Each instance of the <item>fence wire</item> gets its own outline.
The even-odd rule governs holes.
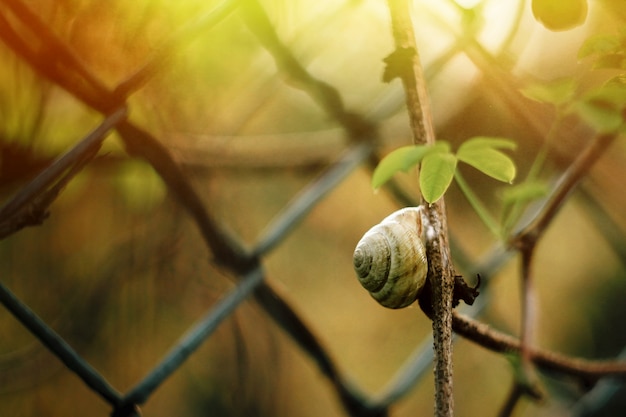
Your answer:
[[[175,32],[158,47],[136,71],[112,88],[84,64],[80,56],[29,6],[19,0],[1,0],[0,37],[13,53],[26,63],[41,77],[62,88],[91,109],[102,115],[102,122],[15,194],[0,210],[0,236],[5,239],[27,227],[40,225],[54,209],[55,200],[82,169],[94,162],[100,148],[114,130],[120,136],[129,155],[146,160],[197,227],[215,263],[235,280],[235,286],[207,309],[204,314],[152,368],[137,384],[124,391],[111,385],[100,370],[93,366],[54,330],[52,325],[39,317],[0,280],[0,301],[9,312],[96,395],[110,405],[116,417],[139,415],[139,406],[148,403],[152,396],[215,331],[224,320],[233,315],[245,300],[254,299],[267,315],[290,337],[318,368],[333,389],[346,414],[353,416],[382,416],[429,374],[432,358],[432,340],[426,339],[417,346],[381,394],[371,395],[343,372],[313,328],[298,312],[292,300],[266,275],[263,266],[266,257],[279,247],[322,200],[363,166],[371,170],[379,160],[377,151],[381,141],[377,119],[402,106],[402,95],[397,93],[368,117],[348,109],[339,89],[311,74],[303,63],[281,38],[263,6],[255,0],[227,0]],[[130,119],[131,96],[168,68],[184,48],[208,33],[231,14],[237,14],[263,47],[270,53],[278,71],[290,86],[305,92],[331,120],[341,127],[346,137],[343,153],[288,203],[249,248],[241,244],[241,239],[230,232],[208,207],[171,151],[146,127]],[[481,263],[470,258],[457,246],[454,253],[464,271],[479,272],[483,278],[482,295],[470,314],[479,314],[490,301],[489,282],[513,255],[499,247],[492,250]],[[429,67],[430,79],[462,50],[484,72],[494,72],[488,65],[495,57],[477,42],[469,41],[462,32],[452,47]],[[398,205],[416,204],[402,186],[394,182],[387,190]],[[501,77],[495,89],[513,89]],[[509,69],[504,54],[498,68]],[[505,52],[511,37],[502,48]]]

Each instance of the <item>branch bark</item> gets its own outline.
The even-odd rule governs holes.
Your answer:
[[[454,270],[452,265],[448,239],[445,205],[443,198],[431,205],[424,204],[431,228],[426,248],[429,265],[428,279],[430,283],[430,308],[432,312],[435,359],[434,371],[435,375],[435,416],[453,416],[452,373],[452,308],[454,281]],[[405,90],[406,102],[415,144],[434,144],[435,136],[426,87],[410,15],[409,3],[405,0],[388,0],[396,49],[386,60],[387,66],[383,79],[389,81],[396,77],[401,78]]]
[[[522,368],[527,389],[539,395],[540,389],[532,367],[530,350],[533,343],[532,337],[535,311],[532,266],[533,255],[540,239],[565,202],[572,191],[589,171],[593,165],[606,151],[618,135],[614,133],[597,135],[588,146],[563,174],[557,186],[553,191],[550,198],[540,212],[531,223],[513,237],[509,242],[510,246],[518,250],[521,254],[522,296],[522,313],[520,354],[522,362]]]

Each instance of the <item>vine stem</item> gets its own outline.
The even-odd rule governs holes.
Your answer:
[[[431,228],[426,248],[429,265],[428,279],[430,283],[432,311],[435,361],[434,365],[435,383],[435,417],[453,416],[452,373],[452,305],[454,281],[454,270],[452,265],[447,233],[447,222],[445,214],[445,204],[443,198],[432,204],[424,204]],[[435,136],[424,77],[415,40],[408,0],[388,0],[393,34],[396,50],[386,59],[387,67],[383,79],[388,80],[399,76],[403,83],[414,143],[419,144],[434,144]]]
[[[502,234],[501,230],[497,223],[475,193],[472,190],[458,169],[457,169],[454,174],[455,181],[470,204],[483,223],[495,237],[500,238]]]

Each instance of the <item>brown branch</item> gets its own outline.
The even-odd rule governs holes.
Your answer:
[[[498,414],[498,417],[510,417],[513,412],[515,407],[519,401],[525,394],[524,387],[521,386],[517,381],[513,381],[512,386],[507,396],[506,400]]]
[[[39,17],[18,0],[3,0],[9,7],[0,9],[0,37],[16,54],[24,59],[36,72],[60,86],[86,104],[102,113],[109,113],[124,105],[123,101],[113,96],[108,88],[86,69],[70,48],[66,46],[62,39],[47,27]]]
[[[454,281],[454,273],[448,240],[444,198],[431,205],[424,204],[432,232],[426,246],[427,257],[429,262],[428,279],[431,290],[425,295],[431,299],[419,303],[432,311],[435,358],[435,416],[449,416],[453,415],[452,370],[452,337],[451,324]],[[424,77],[415,40],[409,4],[406,0],[388,0],[396,49],[386,60],[387,66],[382,80],[389,81],[396,77],[402,78],[413,138],[415,144],[434,144],[435,136]]]
[[[518,249],[534,244],[543,234],[550,223],[556,215],[568,196],[599,158],[608,148],[618,135],[614,133],[608,133],[596,136],[589,145],[569,167],[562,176],[551,196],[539,215],[528,225],[511,239],[510,245]]]
[[[533,327],[534,295],[532,273],[532,260],[537,243],[572,191],[600,157],[608,148],[611,143],[617,136],[616,134],[597,135],[590,144],[570,166],[562,176],[550,198],[537,217],[511,240],[510,245],[515,248],[521,253],[522,305],[521,348],[520,352],[524,377],[524,382],[529,384],[527,388],[533,392],[539,392],[538,383],[530,363],[530,357],[529,346],[533,344],[531,336]]]
[[[304,91],[326,112],[343,127],[352,141],[375,140],[377,135],[376,126],[359,115],[347,110],[339,91],[334,87],[312,75],[298,60],[290,49],[280,39],[265,10],[257,0],[242,0],[239,10],[243,19],[262,45],[273,57],[277,67],[288,83],[294,87]]]
[[[577,358],[538,348],[528,347],[528,355],[533,363],[545,371],[550,371],[564,374],[578,378],[587,386],[593,385],[599,379],[606,376],[612,376],[626,379],[626,363],[615,361],[594,361]],[[494,352],[521,354],[521,344],[518,339],[493,329],[485,324],[453,311],[452,327],[456,333]]]
[[[414,34],[409,3],[402,0],[387,0],[391,15],[392,29],[396,50],[384,60],[387,64],[383,77],[383,81],[389,81],[398,76],[402,81],[404,86],[406,103],[408,108],[413,139],[416,144],[435,144],[435,135],[425,81]]]
[[[534,345],[533,335],[536,307],[534,300],[534,281],[532,271],[532,261],[536,246],[525,248],[521,251],[521,292],[522,296],[521,309],[521,318],[520,355],[521,360],[520,369],[521,377],[515,381],[519,388],[519,395],[528,395],[532,394],[531,397],[538,399],[542,397],[539,381],[531,364],[530,346]]]
[[[23,30],[39,38],[39,45],[35,42],[30,44],[36,53],[42,58],[50,60],[47,64],[56,71],[63,73],[66,70],[70,70],[85,80],[84,86],[90,86],[96,95],[100,95],[107,90],[106,85],[91,73],[72,49],[66,47],[62,39],[57,36],[55,32],[28,7],[22,2],[18,0],[2,0],[7,6],[22,23],[24,25]],[[36,46],[41,46],[38,50]]]

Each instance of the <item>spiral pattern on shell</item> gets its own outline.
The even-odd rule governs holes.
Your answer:
[[[387,217],[383,221],[366,232],[357,245],[353,257],[354,267],[358,278],[362,286],[369,291],[372,297],[385,307],[396,309],[406,307],[415,301],[424,285],[427,274],[428,266],[422,239],[423,228],[421,207],[409,207],[397,211]]]

